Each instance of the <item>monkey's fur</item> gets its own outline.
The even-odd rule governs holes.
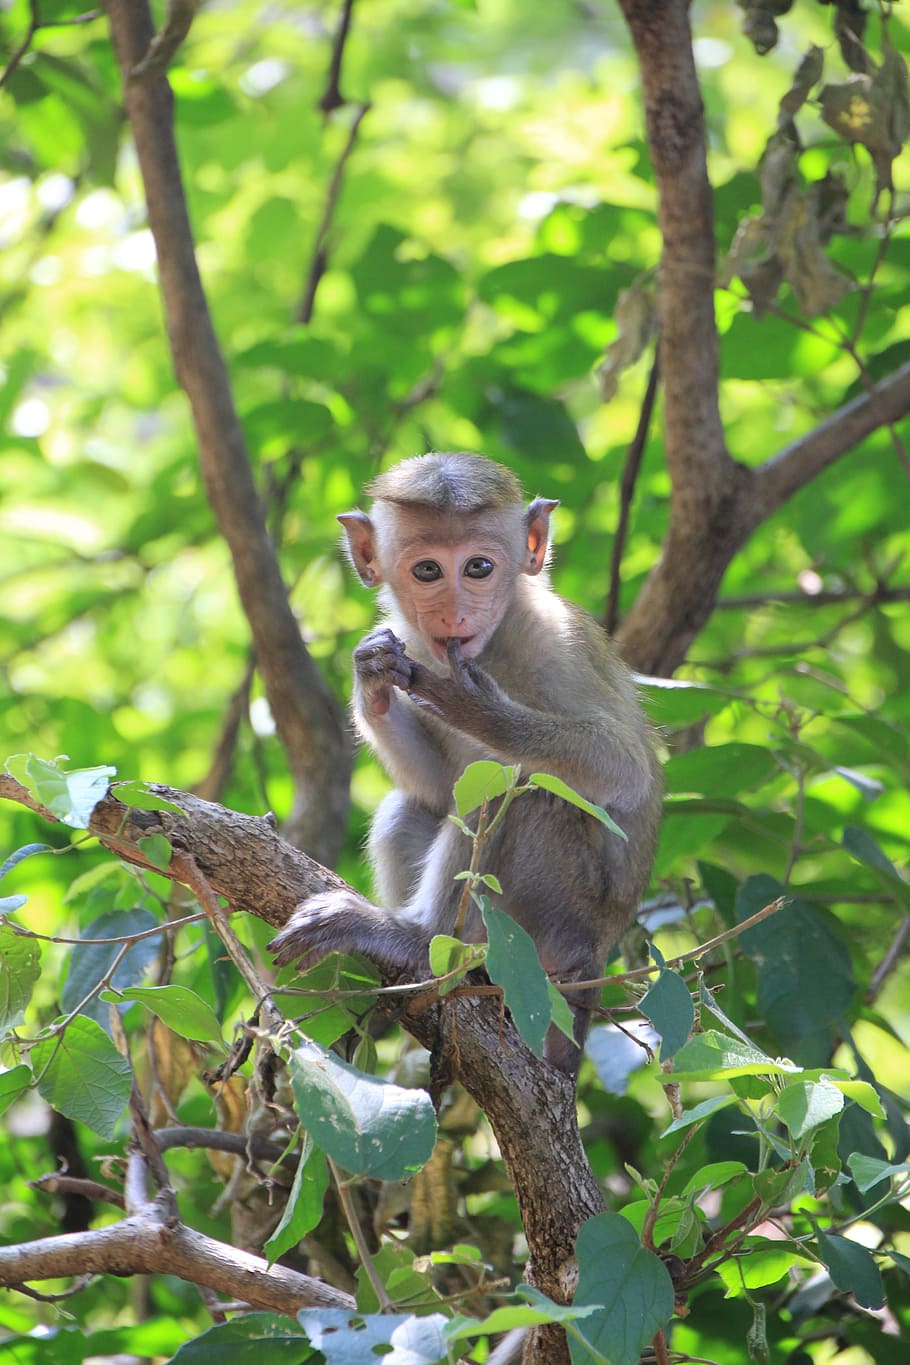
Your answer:
[[[517,799],[484,851],[481,870],[496,874],[504,894],[492,898],[531,934],[545,969],[565,982],[599,977],[605,958],[633,917],[648,882],[659,820],[661,781],[649,727],[638,704],[630,675],[605,633],[585,613],[560,598],[549,585],[545,563],[552,501],[536,499],[527,506],[514,474],[480,455],[426,454],[404,461],[371,482],[372,511],[341,514],[352,561],[364,584],[379,587],[383,621],[356,647],[353,708],[358,730],[378,755],[395,785],[374,816],[368,844],[381,911],[350,891],[323,893],[303,902],[270,946],[280,966],[300,958],[307,967],[330,951],[360,951],[387,970],[422,979],[429,974],[427,948],[432,934],[452,931],[463,883],[452,880],[470,861],[470,844],[450,819],[453,786],[467,764],[482,757],[554,774],[610,813],[628,836],[628,843],[573,805],[539,790]],[[574,996],[576,1045],[551,1028],[546,1056],[569,1074],[576,1073],[596,989]],[[472,905],[463,936],[472,941],[483,939],[483,923]]]

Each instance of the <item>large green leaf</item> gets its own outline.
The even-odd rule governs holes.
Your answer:
[[[577,1238],[578,1282],[575,1297],[577,1305],[597,1304],[602,1308],[579,1325],[585,1337],[612,1365],[637,1365],[641,1351],[671,1319],[674,1303],[673,1286],[666,1268],[655,1254],[643,1247],[634,1229],[626,1219],[617,1214],[603,1213],[591,1218],[582,1227]],[[573,1365],[587,1365],[590,1355],[574,1339],[569,1342]]]
[[[794,1139],[800,1139],[813,1129],[841,1112],[844,1106],[844,1096],[840,1089],[824,1077],[817,1081],[799,1080],[784,1088],[776,1100],[776,1111]]]
[[[739,940],[759,972],[759,1002],[762,1013],[780,1041],[788,1044],[842,1019],[856,992],[856,983],[847,946],[818,908],[800,899],[793,899],[776,915],[744,932]],[[742,886],[737,903],[737,917],[741,921],[786,892],[784,887],[763,873],[749,878]]]
[[[172,1358],[172,1365],[303,1365],[310,1360],[318,1361],[323,1358],[308,1344],[305,1334],[286,1317],[263,1313],[251,1313],[211,1327],[193,1340],[186,1342]]]
[[[6,770],[28,789],[34,798],[53,812],[64,823],[78,829],[87,829],[93,808],[107,793],[110,778],[116,774],[116,768],[106,765],[85,769],[65,770],[59,760],[47,761],[33,754],[18,754],[7,759]]]
[[[853,1293],[858,1303],[867,1309],[881,1309],[886,1301],[879,1269],[870,1251],[858,1243],[840,1235],[828,1234],[818,1231],[819,1254],[827,1267],[834,1283],[839,1289]]]
[[[322,1150],[346,1171],[390,1181],[406,1179],[424,1165],[433,1150],[436,1134],[435,1114],[428,1095],[422,1090],[408,1090],[379,1078],[365,1074],[310,1041],[294,1049],[287,1060],[298,1118]]]
[[[83,1123],[106,1139],[113,1138],[131,1092],[132,1074],[130,1064],[118,1051],[102,1028],[93,1019],[78,1016],[69,1023],[61,1036],[40,1041],[32,1048],[31,1062],[38,1079],[38,1089],[51,1106],[70,1118]]]
[[[197,993],[182,985],[173,983],[164,986],[128,987],[118,991],[104,991],[101,998],[106,1001],[137,1001],[143,1004],[172,1030],[183,1037],[195,1040],[216,1043],[223,1047],[221,1028],[212,1008]]]
[[[305,1133],[290,1193],[279,1223],[264,1246],[270,1264],[301,1241],[318,1223],[322,1216],[325,1194],[328,1184],[328,1168],[324,1157],[309,1135]]]
[[[34,986],[40,975],[40,952],[36,940],[19,935],[9,925],[0,923],[0,1035],[22,1023]]]
[[[63,1010],[69,1012],[77,1008],[93,988],[108,977],[112,965],[128,936],[146,931],[157,925],[156,917],[148,910],[138,907],[125,911],[108,911],[94,919],[85,929],[82,936],[87,940],[115,939],[122,941],[106,942],[85,942],[73,947],[69,957],[66,977],[60,997]],[[147,969],[157,958],[161,941],[159,935],[150,935],[133,943],[114,971],[109,983],[117,990],[125,989],[141,979]],[[108,1028],[109,1005],[96,995],[82,1007],[82,1013],[94,1019],[104,1028]]]
[[[682,1047],[689,1035],[694,1021],[694,1008],[690,991],[677,971],[663,967],[663,960],[657,949],[652,946],[652,954],[661,967],[659,974],[640,1003],[639,1009],[651,1022],[662,1039],[661,1052],[661,1062],[670,1059]]]
[[[801,1073],[801,1068],[789,1062],[771,1058],[756,1048],[740,1040],[709,1029],[696,1035],[675,1055],[673,1079],[701,1080],[726,1078],[749,1075],[792,1075]]]
[[[488,946],[486,965],[491,980],[502,987],[506,1003],[518,1029],[530,1049],[539,1057],[543,1055],[544,1040],[552,1017],[547,976],[542,967],[533,941],[524,929],[509,914],[494,907],[483,897],[483,918],[487,930]]]

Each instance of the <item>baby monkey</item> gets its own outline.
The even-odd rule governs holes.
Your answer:
[[[587,813],[551,794],[536,790],[515,801],[485,848],[482,870],[496,875],[504,892],[491,898],[532,936],[544,968],[562,982],[597,978],[605,958],[635,914],[649,879],[660,813],[661,779],[649,726],[639,706],[629,672],[599,625],[552,590],[546,568],[550,516],[558,502],[537,497],[527,505],[514,473],[482,456],[466,453],[433,453],[405,460],[371,481],[372,510],[340,514],[353,564],[364,585],[378,588],[384,618],[355,648],[354,714],[359,732],[374,749],[395,785],[373,818],[368,844],[381,911],[350,890],[315,895],[298,907],[271,945],[279,966],[299,959],[306,968],[331,951],[360,951],[387,971],[418,980],[429,976],[428,943],[435,933],[452,933],[463,884],[453,879],[471,859],[468,840],[450,820],[453,784],[471,761],[483,758],[557,775],[587,799],[605,808],[628,835],[627,843]],[[546,1056],[567,1073],[576,1074],[597,989],[574,994],[575,1044],[551,1027]],[[462,935],[468,942],[484,939],[484,924],[472,905]]]

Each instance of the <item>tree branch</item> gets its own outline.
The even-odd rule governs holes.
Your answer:
[[[173,97],[163,74],[132,82],[128,75],[142,60],[155,36],[147,0],[105,0],[112,34],[124,81],[124,101],[137,152],[157,254],[167,328],[177,376],[189,398],[199,446],[200,466],[211,506],[230,550],[240,598],[252,632],[257,662],[295,782],[294,804],[286,825],[289,838],[314,849],[323,860],[332,862],[340,846],[347,818],[351,749],[342,713],[303,644],[266,526],[230,387],[226,366],[215,334],[198,270],[173,131]]]
[[[632,500],[646,445],[656,399],[659,380],[659,348],[653,359],[635,434],[628,450],[620,485],[620,510],[611,552],[610,583],[604,622],[605,628],[611,636],[616,629],[619,618],[621,583],[621,565],[628,527]]]
[[[685,658],[689,646],[710,617],[726,567],[756,529],[794,493],[880,426],[893,424],[910,411],[910,365],[904,366],[873,391],[853,400],[814,430],[753,471],[732,460],[725,446],[718,408],[718,348],[713,308],[714,250],[711,193],[706,167],[704,119],[692,49],[687,0],[619,0],[641,65],[648,138],[659,196],[659,220],[664,240],[659,305],[667,464],[672,483],[669,525],[660,556],[616,634],[626,660],[641,673],[669,676]]]
[[[640,61],[647,134],[658,192],[659,222],[663,243],[659,281],[659,328],[667,462],[673,484],[672,515],[682,521],[704,523],[732,480],[732,462],[727,452],[718,405],[718,347],[713,298],[715,271],[713,199],[707,169],[704,113],[692,46],[688,0],[619,0]]]
[[[882,426],[890,426],[910,414],[910,361],[878,384],[873,391],[864,393],[842,407],[805,436],[786,447],[755,471],[753,490],[755,525],[759,524],[779,508],[786,500]]]
[[[147,1202],[118,1223],[96,1230],[45,1238],[14,1246],[0,1247],[0,1285],[14,1289],[27,1281],[100,1274],[171,1274],[260,1308],[294,1317],[300,1307],[354,1308],[354,1298],[314,1278],[250,1254],[189,1228],[166,1211],[166,1206],[158,1199]],[[142,1181],[137,1176],[136,1187],[141,1188]]]

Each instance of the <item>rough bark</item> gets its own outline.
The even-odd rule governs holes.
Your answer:
[[[34,1281],[91,1275],[171,1274],[263,1310],[293,1315],[303,1307],[353,1308],[353,1297],[316,1279],[277,1264],[269,1267],[264,1259],[219,1241],[185,1225],[175,1216],[170,1190],[164,1197],[143,1201],[118,1223],[94,1230],[39,1239],[32,1242],[0,1248],[0,1285],[12,1287]]]
[[[257,663],[294,780],[294,802],[285,826],[289,838],[326,862],[333,863],[343,840],[348,810],[351,748],[343,715],[303,643],[269,535],[232,396],[229,379],[199,275],[173,129],[173,98],[165,75],[154,70],[138,79],[133,74],[145,59],[155,36],[147,0],[107,0],[106,7],[124,84],[124,105],[136,148],[157,255],[165,318],[176,374],[190,401],[198,442],[200,466],[210,504],[230,550],[240,598],[252,631]]]

